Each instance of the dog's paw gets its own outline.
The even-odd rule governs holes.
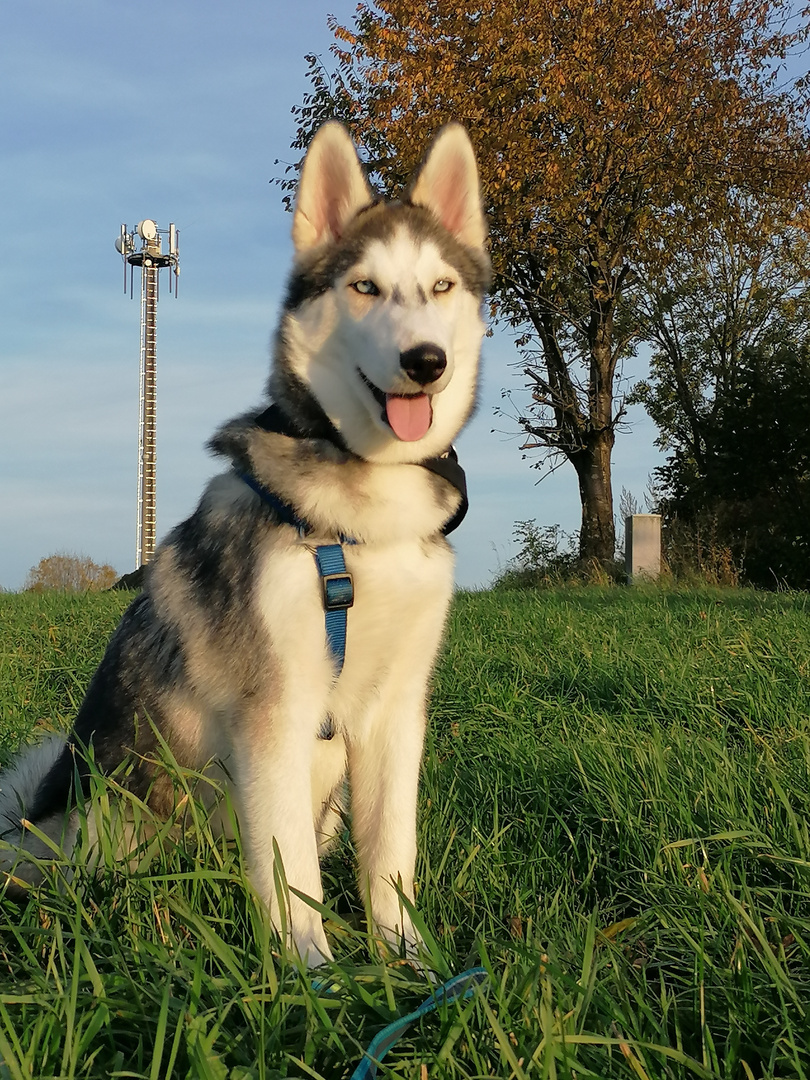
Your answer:
[[[321,926],[319,934],[317,930],[306,933],[293,935],[293,945],[305,966],[309,969],[314,969],[329,961],[333,961],[334,958]]]

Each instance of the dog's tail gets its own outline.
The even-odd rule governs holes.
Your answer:
[[[52,736],[25,750],[17,760],[0,772],[0,889],[16,898],[24,898],[30,887],[38,885],[43,877],[43,862],[53,861],[59,849],[70,853],[75,843],[78,827],[77,813],[67,813],[75,803],[74,786],[75,770],[74,753],[64,736]]]

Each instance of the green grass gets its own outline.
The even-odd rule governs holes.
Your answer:
[[[643,1077],[810,1078],[810,597],[743,591],[671,591],[585,588],[534,593],[502,590],[457,596],[436,684],[424,769],[420,818],[419,909],[429,936],[429,961],[442,978],[480,961],[491,973],[489,985],[471,1000],[444,1007],[412,1028],[379,1068],[385,1077],[508,1077]],[[337,960],[326,990],[279,950],[245,880],[237,850],[210,836],[202,818],[181,837],[150,848],[130,871],[114,866],[46,890],[22,908],[3,900],[0,912],[0,1077],[348,1077],[374,1033],[425,998],[425,985],[409,968],[380,962],[366,938],[348,841],[324,867],[328,927]],[[67,724],[127,596],[108,594],[83,597],[0,596],[0,747],[4,757],[36,727]],[[111,785],[100,784],[91,812],[104,812]]]

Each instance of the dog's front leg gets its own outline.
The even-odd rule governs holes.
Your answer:
[[[269,910],[274,926],[295,947],[307,966],[314,967],[332,957],[326,938],[320,914],[291,891],[296,890],[320,902],[323,898],[316,838],[312,810],[311,779],[312,755],[317,727],[315,721],[309,724],[299,710],[276,708],[270,724],[254,739],[246,739],[236,754],[236,805],[252,883]],[[286,896],[283,887],[284,879],[290,888]],[[282,866],[276,864],[276,851],[280,855]]]
[[[420,937],[407,910],[403,909],[398,890],[411,902],[414,898],[414,875],[417,850],[416,823],[418,782],[425,727],[425,695],[414,696],[407,693],[387,696],[387,702],[359,740],[349,742],[349,765],[353,830],[359,861],[359,881],[361,892],[369,897],[373,923],[382,937],[396,946],[402,941],[407,955],[415,956]]]

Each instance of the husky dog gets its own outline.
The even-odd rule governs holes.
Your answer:
[[[64,844],[77,834],[77,799],[87,795],[90,756],[105,774],[129,760],[128,786],[159,813],[173,810],[172,784],[158,762],[158,743],[165,742],[180,765],[199,770],[219,761],[236,809],[252,882],[277,925],[311,967],[331,956],[321,918],[297,893],[322,901],[319,856],[340,823],[341,799],[348,782],[360,883],[378,933],[413,956],[419,938],[397,890],[412,901],[416,851],[417,790],[429,685],[451,595],[454,558],[445,534],[459,519],[467,500],[452,444],[473,410],[482,335],[481,304],[490,274],[476,163],[467,133],[455,123],[442,129],[400,203],[374,197],[346,129],[331,122],[318,130],[304,162],[293,218],[295,259],[275,343],[267,404],[226,424],[208,444],[229,466],[210,481],[195,512],[166,536],[148,567],[144,589],[125,613],[95,673],[68,740],[55,738],[36,746],[0,776],[1,865],[11,894],[37,882],[48,848],[26,824]],[[290,890],[276,888],[279,856]]]

